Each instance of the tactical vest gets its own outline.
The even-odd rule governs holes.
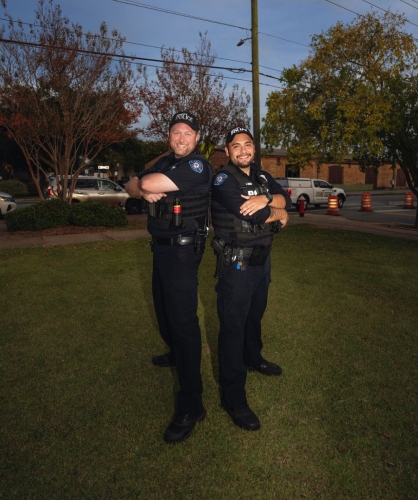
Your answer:
[[[194,229],[203,228],[204,224],[204,218],[208,215],[208,211],[210,202],[210,193],[202,195],[186,196],[180,197],[172,192],[168,192],[167,196],[156,202],[149,204],[148,225],[153,228],[160,230],[182,231],[188,221],[192,221]],[[172,164],[167,165],[163,162],[161,168],[156,171],[162,173],[172,169],[172,167],[180,168],[191,160],[194,159],[204,160],[206,163],[206,158],[199,154],[193,153]],[[180,226],[173,225],[173,209],[175,197],[180,198],[181,212],[181,222]]]
[[[239,242],[250,242],[258,237],[275,233],[275,223],[266,223],[259,225],[254,225],[249,222],[239,218],[219,204],[214,202],[211,209],[212,223],[216,231],[222,233],[230,239]],[[249,196],[261,194],[262,185],[257,181],[252,181],[251,178],[241,171],[238,167],[229,164],[222,168],[222,172],[227,172],[235,177],[239,183],[242,193]]]

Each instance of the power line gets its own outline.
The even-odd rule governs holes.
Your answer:
[[[151,48],[155,48],[161,50],[162,48],[161,46],[157,46],[124,40],[123,43],[134,45],[147,47]],[[220,57],[216,55],[216,59],[240,63],[247,64],[251,65],[251,62],[243,61]],[[21,21],[17,21],[11,20],[12,24],[15,23],[19,23],[25,25],[39,27],[41,28],[42,26],[32,23],[25,22]],[[274,71],[280,72],[280,70],[273,68],[260,65],[260,67]],[[105,40],[114,41],[116,40],[112,38],[99,36],[99,38]],[[172,48],[172,51],[182,53],[182,50]],[[0,20],[10,22],[10,19],[2,18],[0,16]],[[201,55],[201,53],[197,52],[193,52],[192,55]],[[272,36],[271,34],[267,36]]]
[[[58,50],[68,51],[95,56],[103,56],[108,57],[113,60],[118,60],[122,59],[127,60],[128,63],[132,64],[134,60],[172,64],[183,66],[190,66],[225,70],[239,73],[250,72],[252,71],[241,68],[231,68],[193,63],[188,63],[147,58],[135,56],[128,56],[123,54],[119,54],[80,49],[75,49],[68,47],[41,44],[32,42],[27,42],[5,39],[0,39],[0,43],[9,43],[19,45],[30,46],[40,48],[48,48]],[[235,77],[233,78],[221,75],[221,78],[251,82],[251,80],[240,79]],[[281,88],[272,85],[263,83],[263,85],[277,88]],[[280,79],[269,75],[262,74],[264,76],[276,79]],[[144,64],[146,66],[161,68],[161,66],[156,66]],[[210,74],[207,76],[216,77],[217,75]]]
[[[179,65],[202,67],[225,70],[239,73],[250,72],[252,71],[242,68],[231,68],[209,65],[198,64],[196,63],[174,62],[136,56],[103,52],[81,49],[75,49],[76,52],[83,54],[88,54],[100,56],[113,57],[124,59],[149,61],[154,62],[166,62]],[[70,47],[66,47],[42,44],[33,42],[27,42],[12,40],[1,38],[0,43],[8,43],[20,45],[31,46],[41,48],[48,48],[66,51],[74,51],[74,49]]]
[[[140,3],[132,0],[112,0],[121,3],[122,3],[139,7],[157,11],[165,13],[193,19],[217,24],[244,30],[248,31],[248,28],[243,27],[230,24],[218,21],[211,20],[191,15],[173,11]]]
[[[410,4],[407,2],[403,0],[400,1],[416,9],[418,9],[418,7],[416,7],[411,4]]]
[[[338,7],[339,7],[352,13],[363,17],[362,15],[345,7],[342,6],[330,0],[324,0],[327,2],[337,6]]]
[[[364,17],[364,15],[351,10],[344,7],[330,0],[325,0],[326,2],[331,3],[345,10],[347,10],[357,15],[357,16]],[[399,33],[404,35],[408,35],[407,33],[400,31],[399,32]],[[390,11],[386,11],[380,7],[378,7],[382,10],[387,13],[390,13]],[[418,39],[413,37],[412,37],[414,41],[418,41]],[[406,18],[406,22],[410,22],[407,20]],[[367,0],[362,0],[365,1]],[[366,2],[369,3],[371,2]],[[372,5],[374,4],[369,4]],[[411,24],[413,24],[412,22]]]
[[[113,0],[113,1],[151,10],[179,16],[216,24],[232,27],[248,31],[252,29],[225,23],[218,21],[213,20],[199,17],[162,8],[152,6],[145,4],[140,3],[133,0]],[[307,47],[310,47],[304,44],[273,35],[261,32],[257,33],[261,34],[278,39]]]
[[[292,43],[300,45],[306,47],[311,47],[308,45],[304,44],[290,40],[280,37],[265,33],[261,32],[257,32],[260,34],[264,34],[263,35],[271,37]],[[118,0],[114,0],[116,1]]]
[[[368,1],[368,0],[364,0],[362,1],[368,4],[381,10],[386,13],[390,13],[391,12],[387,10]],[[418,24],[416,24],[412,22],[405,18],[407,23],[411,24],[418,27]]]

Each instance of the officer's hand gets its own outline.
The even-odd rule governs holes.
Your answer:
[[[167,196],[167,194],[163,193],[153,193],[143,192],[143,196],[142,197],[147,201],[151,203],[158,201],[162,198]]]
[[[286,213],[286,217],[282,219],[279,219],[279,220],[281,223],[283,229],[287,224],[289,220],[289,216],[287,212]]]
[[[256,212],[266,207],[268,202],[266,195],[262,194],[254,196],[240,195],[247,200],[241,205],[240,210],[241,215],[252,215]]]

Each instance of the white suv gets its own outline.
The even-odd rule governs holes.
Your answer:
[[[120,206],[125,208],[128,214],[138,214],[142,213],[143,205],[140,199],[131,198],[125,190],[117,184],[109,179],[89,176],[79,176],[72,196],[72,203],[85,202],[101,202]],[[46,199],[51,199],[57,196],[57,177],[49,177],[50,183],[46,191]],[[68,184],[72,181],[69,175]],[[63,180],[60,180],[62,186]]]

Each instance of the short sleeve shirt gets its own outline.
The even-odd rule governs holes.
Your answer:
[[[146,173],[160,172],[167,176],[179,189],[171,194],[190,197],[188,196],[204,195],[209,193],[213,174],[212,168],[209,162],[200,155],[193,157],[193,153],[188,160],[176,159],[172,153],[162,158],[152,167]],[[169,230],[165,231],[154,228],[149,228],[150,233],[154,236],[159,237],[171,238],[180,234],[187,235],[195,232],[196,227],[190,219],[181,230]],[[175,165],[180,163],[180,166]]]

